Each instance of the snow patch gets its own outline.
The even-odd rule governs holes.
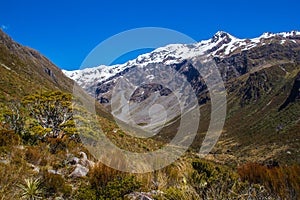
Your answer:
[[[154,64],[159,63],[165,65],[170,65],[179,63],[187,59],[204,55],[211,56],[215,56],[222,58],[232,53],[237,50],[246,51],[258,46],[267,44],[270,38],[277,37],[282,37],[279,43],[283,44],[292,37],[300,35],[300,31],[295,31],[279,33],[265,33],[256,38],[250,39],[239,39],[223,31],[218,31],[211,39],[205,40],[192,44],[170,44],[166,46],[158,48],[153,51],[152,52],[140,55],[135,59],[129,61],[123,64],[121,64],[110,66],[101,65],[93,68],[87,68],[80,70],[69,71],[63,70],[64,74],[78,83],[82,87],[85,89],[101,82],[108,81],[114,76],[119,73],[134,66],[142,68],[150,64]],[[293,38],[291,42],[298,43]],[[153,77],[148,77],[152,79]]]

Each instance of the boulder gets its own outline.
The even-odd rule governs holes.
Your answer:
[[[69,177],[74,178],[82,177],[86,176],[89,171],[89,169],[88,168],[83,166],[80,164],[76,164],[76,168],[74,170],[69,176]]]

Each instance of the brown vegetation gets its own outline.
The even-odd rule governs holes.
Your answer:
[[[300,199],[300,165],[284,166],[279,166],[271,167],[256,163],[249,163],[244,165],[243,165],[238,168],[238,173],[242,179],[242,181],[248,181],[251,183],[261,184],[265,186],[270,192],[283,199]]]

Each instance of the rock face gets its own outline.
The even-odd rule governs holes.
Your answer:
[[[279,111],[283,109],[289,105],[291,103],[295,102],[295,101],[300,99],[300,72],[299,72],[296,77],[292,88],[290,93],[288,97],[284,103],[280,106]]]
[[[146,84],[141,86],[136,90],[135,91],[132,95],[130,99],[130,101],[137,102],[141,102],[143,101],[152,95],[153,93],[158,92],[160,96],[167,96],[173,92],[170,89],[166,88],[162,85],[153,83],[154,84]]]
[[[247,80],[243,82],[243,87],[239,87],[238,91],[231,86],[227,86],[227,89],[238,93],[240,100],[240,106],[244,106],[250,103],[255,103],[258,99],[267,94],[272,90],[273,86],[268,73],[263,69],[272,67],[277,65],[289,63],[300,63],[300,54],[299,50],[300,44],[300,32],[292,31],[293,32],[273,34],[271,33],[266,33],[257,38],[251,39],[239,39],[225,32],[218,32],[211,39],[190,45],[170,45],[156,49],[152,52],[142,55],[137,58],[122,65],[117,65],[109,67],[102,66],[88,69],[64,72],[68,76],[73,79],[101,103],[106,105],[114,111],[113,115],[118,119],[125,122],[134,121],[138,124],[149,124],[150,117],[141,113],[152,109],[145,105],[158,103],[166,109],[172,104],[176,105],[172,111],[167,114],[167,121],[171,121],[174,118],[180,115],[181,110],[177,108],[180,104],[185,111],[191,108],[185,105],[192,105],[191,93],[185,92],[188,90],[195,94],[198,100],[199,105],[206,104],[210,99],[209,92],[203,76],[199,72],[203,67],[203,56],[208,56],[218,69],[225,83],[229,83],[244,76]],[[118,92],[123,95],[125,99],[116,103],[116,99],[121,97],[114,98]],[[130,104],[128,109],[123,109],[127,101]],[[156,116],[161,122],[164,116]],[[177,104],[172,95],[178,98]],[[126,112],[130,112],[130,116],[126,116]],[[137,103],[143,106],[136,106]],[[127,121],[123,119],[131,118]]]
[[[225,32],[220,31],[214,35],[211,39],[202,41],[191,45],[170,45],[156,49],[152,52],[142,55],[137,58],[122,65],[116,65],[111,67],[101,66],[94,68],[72,71],[63,71],[66,75],[73,79],[101,103],[106,105],[110,104],[113,89],[120,78],[125,79],[127,74],[133,71],[141,71],[156,67],[156,71],[162,72],[161,66],[167,66],[173,69],[173,72],[168,75],[173,76],[175,72],[182,74],[192,86],[195,92],[198,97],[202,96],[200,103],[204,103],[209,99],[207,95],[203,95],[207,89],[202,78],[197,70],[199,66],[195,66],[195,59],[202,55],[212,56],[224,80],[229,81],[248,73],[254,78],[255,74],[251,73],[267,67],[271,62],[272,64],[290,62],[300,62],[300,54],[298,49],[300,45],[300,32],[295,31],[275,34],[270,33],[266,33],[257,38],[251,39],[239,39]],[[140,101],[147,98],[152,92],[156,90],[157,85],[153,84],[144,85],[135,92],[131,100]],[[155,74],[150,73],[142,78],[144,82],[153,82],[153,77]],[[257,91],[252,91],[255,95],[259,95]],[[246,96],[249,96],[249,91],[246,92]],[[143,91],[142,95],[138,91]],[[140,74],[145,76],[145,73]]]
[[[242,87],[239,92],[242,96],[240,103],[242,107],[243,106],[252,102],[256,102],[261,96],[262,95],[269,92],[270,91],[272,87],[272,83],[269,81],[268,74],[262,70],[263,71],[251,73],[246,81],[245,86],[246,87]]]
[[[101,103],[109,108],[116,119],[129,124],[136,124],[143,129],[152,130],[156,133],[162,131],[158,138],[173,138],[178,129],[179,119],[183,111],[188,111],[194,103],[193,95],[195,95],[197,102],[205,112],[200,114],[203,121],[199,123],[199,132],[206,132],[210,118],[209,112],[211,96],[205,80],[207,74],[213,76],[208,69],[206,74],[202,73],[203,63],[210,62],[217,68],[225,84],[227,96],[227,114],[224,138],[233,143],[233,148],[230,152],[239,156],[248,155],[247,149],[254,138],[259,138],[256,143],[272,145],[277,144],[278,148],[288,146],[299,150],[297,144],[291,143],[289,138],[283,139],[282,133],[294,134],[295,139],[300,139],[294,130],[299,130],[300,116],[298,109],[300,65],[300,32],[296,31],[283,33],[266,33],[257,38],[249,39],[239,39],[224,32],[218,32],[211,39],[188,45],[182,44],[174,44],[159,48],[149,53],[139,56],[135,59],[124,64],[109,67],[105,66],[73,71],[63,71],[66,75],[74,80]],[[199,148],[203,140],[195,138],[195,148]],[[268,154],[272,156],[270,151],[260,151]],[[158,129],[163,125],[163,130]],[[240,150],[245,147],[245,151]],[[203,59],[206,55],[207,60]]]

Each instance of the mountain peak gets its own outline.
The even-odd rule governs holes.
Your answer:
[[[296,30],[292,30],[294,31],[286,32],[274,33],[270,32],[266,32],[261,35],[260,38],[269,38],[273,37],[278,36],[285,38],[290,38],[300,36],[300,32]]]
[[[250,39],[240,39],[235,37],[224,31],[218,31],[213,37],[207,40],[203,40],[197,43],[188,45],[184,44],[170,44],[166,46],[158,48],[151,52],[140,55],[136,58],[125,63],[108,67],[103,65],[93,68],[71,71],[63,71],[68,77],[76,81],[83,89],[92,88],[91,85],[107,81],[111,79],[121,72],[134,66],[144,67],[150,64],[155,64],[159,63],[167,65],[177,64],[187,59],[199,56],[206,55],[212,56],[220,58],[224,58],[235,52],[249,51],[250,49],[270,43],[273,37],[279,37],[272,42],[278,42],[283,45],[287,40],[297,45],[300,41],[300,32],[296,31],[286,32],[274,34],[275,33],[265,33],[259,37]]]
[[[227,40],[236,39],[235,37],[224,31],[217,31],[219,32],[215,33],[211,40],[211,42],[215,43],[216,42],[223,40]]]
[[[230,34],[226,32],[221,30],[221,31],[216,32],[214,35],[215,36],[227,35],[231,35]]]

